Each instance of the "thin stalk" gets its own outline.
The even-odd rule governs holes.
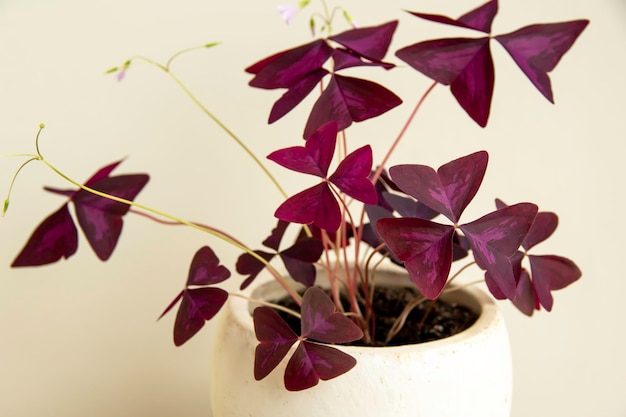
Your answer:
[[[264,264],[277,281],[296,302],[301,306],[301,297],[287,282],[273,266],[259,255],[241,243],[215,228],[208,229],[197,224],[139,203],[138,203],[99,191],[79,183],[63,173],[39,154],[39,160],[47,166],[54,172],[62,178],[77,187],[94,195],[134,207],[181,224],[208,234],[220,239],[241,250],[249,254]]]
[[[170,76],[170,77],[192,101],[199,109],[215,123],[232,139],[239,145],[242,149],[259,167],[270,180],[285,199],[289,196],[287,194],[274,176],[270,172],[264,164],[238,136],[230,129],[206,107],[202,103],[193,93],[169,68],[150,59],[142,56],[138,56],[134,59],[140,59],[160,69]],[[172,57],[167,63],[171,62]]]
[[[400,132],[392,144],[390,148],[380,164],[372,178],[374,185],[382,173],[382,172],[386,164],[411,124],[421,106],[427,97],[437,84],[435,81],[427,90],[422,96],[414,108],[411,114],[404,125]]]
[[[276,310],[279,310],[298,318],[302,318],[300,314],[286,307],[273,303],[261,300],[248,297],[238,293],[229,293],[229,296],[237,297],[259,305],[270,307]]]

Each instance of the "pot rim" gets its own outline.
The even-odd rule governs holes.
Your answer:
[[[405,350],[415,351],[448,350],[464,343],[471,343],[473,339],[481,338],[487,329],[494,328],[502,321],[496,302],[493,298],[475,284],[466,286],[449,286],[455,290],[442,294],[441,299],[450,302],[456,302],[469,308],[479,315],[477,320],[468,328],[454,335],[441,339],[410,345],[382,346],[373,347],[369,346],[356,346],[332,345],[348,353],[352,354],[369,353],[374,350],[379,354],[385,353],[392,355],[398,354]],[[257,305],[243,298],[230,296],[227,305],[234,318],[236,324],[240,327],[256,341],[252,316],[251,313]],[[273,295],[285,295],[284,291],[280,284],[270,277],[264,275],[264,279],[260,275],[257,279],[244,293],[252,298],[271,299]],[[400,277],[408,277],[406,271],[386,268],[380,268],[376,276],[385,275],[385,281]],[[404,285],[406,283],[394,285]]]

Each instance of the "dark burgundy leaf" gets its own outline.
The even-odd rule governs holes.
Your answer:
[[[576,20],[567,22],[530,25],[508,34],[496,36],[495,38],[508,52],[520,68],[537,88],[550,102],[554,103],[550,80],[548,74],[552,71],[563,56],[570,48],[588,24],[589,20]]]
[[[423,74],[442,84],[451,86],[451,91],[464,110],[481,126],[486,126],[490,110],[495,76],[489,45],[489,38],[472,39],[464,38],[452,38],[427,41],[408,46],[397,51],[396,56]]]
[[[345,47],[372,61],[381,61],[386,54],[399,21],[392,21],[378,26],[353,29],[331,37],[329,39],[340,44]]]
[[[109,177],[114,169],[118,167],[123,160],[118,161],[104,167],[99,170],[91,177],[86,181],[84,185],[88,187],[92,187],[92,186],[100,181],[105,179]]]
[[[359,54],[340,48],[334,50],[332,57],[333,59],[333,68],[335,72],[347,68],[363,66],[376,66],[384,68],[386,71],[396,66],[394,64],[380,61],[365,61]]]
[[[268,121],[269,124],[274,123],[288,113],[307,97],[308,95],[323,78],[328,74],[327,70],[321,68],[306,75],[299,81],[293,85],[285,92],[281,98],[274,103]]]
[[[209,287],[205,288],[185,289],[182,301],[177,314],[174,330],[174,342],[176,346],[180,346],[190,339],[204,326],[205,322],[211,319],[217,314],[228,298],[228,293],[220,288]]]
[[[287,354],[292,345],[298,340],[298,337],[278,314],[272,309],[268,307],[258,307],[254,310],[253,317],[256,336],[260,343],[256,346],[255,355],[254,374],[256,380],[260,380],[266,377],[282,360]]]
[[[267,89],[286,88],[290,88],[297,84],[311,73],[321,68],[331,55],[333,50],[324,40],[316,40],[307,44],[278,53],[256,63],[246,69],[246,72],[256,75],[249,84],[255,87]]]
[[[331,80],[326,88],[314,105],[305,128],[304,137],[308,138],[321,126],[333,120],[337,122],[339,132],[355,122],[363,121],[380,115],[402,103],[401,99],[383,86],[367,80],[333,74]]]
[[[413,15],[431,21],[455,26],[464,28],[477,30],[486,33],[490,33],[493,20],[498,10],[498,4],[497,0],[491,0],[483,5],[467,13],[456,20],[445,16],[420,13],[416,12],[409,12]]]
[[[384,199],[389,205],[394,210],[403,217],[415,217],[430,220],[437,216],[439,213],[426,205],[412,198],[398,195],[387,192],[383,192],[382,195]]]
[[[346,343],[361,339],[363,336],[361,329],[350,319],[338,311],[334,303],[324,291],[317,287],[310,287],[305,291],[302,301],[301,322],[302,334],[300,336],[326,343]]]
[[[170,312],[173,308],[182,298],[185,293],[185,290],[182,290],[172,301],[165,309],[162,313],[157,320],[157,321],[164,317],[166,314]]]
[[[527,271],[526,270],[522,270],[518,284],[517,283],[516,295],[512,302],[522,313],[528,316],[532,316],[535,310],[539,310],[539,300],[533,284]]]
[[[290,391],[299,391],[316,386],[320,379],[324,380],[328,380],[344,374],[356,365],[356,360],[349,355],[337,349],[332,347],[304,341],[300,343],[294,354],[288,363],[285,373],[284,381],[286,389]]]
[[[579,279],[582,274],[580,270],[575,263],[566,258],[554,255],[544,255],[540,256],[534,255],[528,255],[530,263],[533,283],[539,300],[541,304],[547,311],[551,311],[553,303],[553,298],[550,291],[562,289]]]
[[[484,150],[457,159],[442,165],[436,172],[430,167],[423,165],[400,165],[390,168],[390,173],[394,182],[404,192],[412,196],[434,210],[442,214],[455,223],[457,223],[462,213],[474,196],[481,184],[487,167],[488,155]]]
[[[106,261],[111,255],[116,245],[122,230],[123,222],[122,216],[126,214],[130,208],[129,205],[96,195],[84,190],[78,190],[72,198],[78,222],[95,253],[101,260]],[[132,174],[105,178],[91,184],[92,188],[110,195],[132,201],[147,183],[149,179],[148,175],[142,174]]]
[[[63,258],[68,258],[74,254],[78,247],[78,235],[77,230],[70,215],[67,203],[58,210],[45,219],[42,223],[38,225],[22,250],[12,263],[11,267],[38,266],[56,262]]]
[[[337,124],[333,121],[329,121],[314,132],[306,142],[304,146],[296,146],[275,151],[266,157],[284,167],[297,172],[308,174],[324,178],[327,176],[328,170],[334,154],[338,129]]]
[[[248,276],[241,285],[240,288],[242,290],[248,287],[265,267],[266,265],[248,253],[243,253],[238,259],[236,265],[236,269],[239,274]],[[273,259],[276,254],[264,252],[257,249],[255,252],[269,263]]]
[[[515,295],[516,281],[514,271],[509,259],[512,255],[516,253],[532,224],[537,213],[537,206],[530,203],[519,203],[488,214],[473,222],[459,226],[468,240],[475,260],[479,267],[489,272],[507,298],[513,299]]]
[[[452,241],[455,228],[448,225],[443,225],[419,218],[383,218],[377,222],[376,228],[380,236],[394,255],[404,263],[410,277],[424,296],[433,300],[439,296],[447,281],[452,261]]]
[[[308,237],[297,241],[292,247],[281,252],[280,256],[286,268],[290,275],[295,281],[299,282],[308,287],[315,283],[316,271],[314,263],[318,261],[323,252],[323,244],[318,238]]]
[[[522,245],[527,251],[539,243],[543,242],[553,234],[558,225],[558,217],[555,213],[549,212],[539,212],[536,217],[527,235],[522,243]],[[502,200],[496,199],[496,207],[499,209],[507,206]]]
[[[278,207],[275,213],[276,217],[285,221],[302,224],[309,224],[313,223],[320,228],[329,231],[335,231],[339,228],[341,221],[341,214],[339,206],[331,191],[326,183],[323,182],[315,186],[309,188],[291,197]]]
[[[379,200],[374,186],[368,177],[372,167],[373,160],[371,147],[367,145],[354,151],[348,155],[342,160],[334,173],[329,179],[331,183],[337,186],[341,191],[354,198],[367,204],[375,204]]]
[[[219,283],[224,281],[230,277],[230,271],[224,266],[219,264],[219,260],[211,248],[207,246],[204,246],[197,251],[192,261],[190,268],[187,282],[187,286],[198,285],[210,285]]]
[[[276,227],[272,231],[270,235],[262,243],[263,245],[276,251],[278,251],[280,247],[281,242],[285,232],[289,224],[290,223],[280,220],[279,220]]]

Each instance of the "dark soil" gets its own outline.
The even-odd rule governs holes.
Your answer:
[[[434,301],[427,300],[413,309],[401,331],[394,337],[388,345],[393,346],[421,343],[441,339],[459,333],[472,325],[477,320],[477,315],[469,309],[461,305],[448,303],[440,300]],[[402,311],[405,305],[420,294],[416,289],[403,287],[385,287],[376,289],[374,298],[375,324],[374,345],[379,347],[383,345],[390,328]],[[296,333],[300,335],[300,321],[295,317],[286,313],[278,312]],[[284,298],[276,303],[298,311],[297,305],[289,298]],[[355,345],[363,345],[362,340],[350,344]]]

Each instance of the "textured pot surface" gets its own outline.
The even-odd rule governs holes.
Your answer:
[[[316,387],[300,392],[287,392],[283,385],[283,375],[286,359],[264,380],[256,381],[253,375],[254,353],[257,342],[247,301],[232,297],[220,315],[215,335],[210,367],[211,377],[211,403],[214,417],[299,417],[338,416],[379,417],[383,416],[406,417],[508,417],[510,413],[512,374],[509,341],[504,322],[492,298],[479,289],[474,287],[452,292],[443,298],[465,305],[480,314],[476,323],[461,333],[445,339],[421,344],[392,347],[339,347],[357,359],[357,366],[347,373],[329,381],[321,381]],[[275,282],[267,282],[256,287],[253,292],[254,298],[278,299],[283,291]],[[391,276],[396,282],[401,277]]]

